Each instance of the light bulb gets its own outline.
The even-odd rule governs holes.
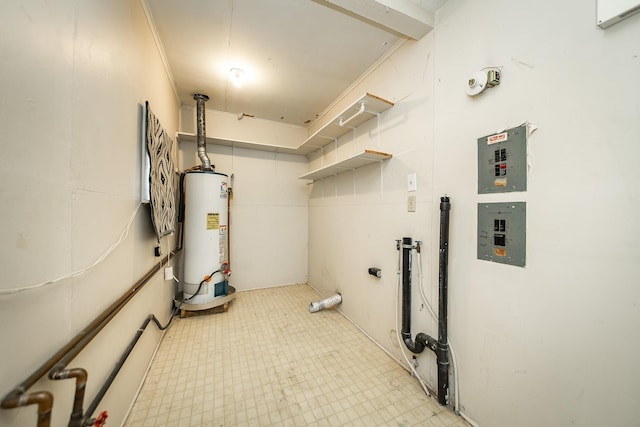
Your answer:
[[[243,83],[244,72],[242,69],[236,68],[232,68],[231,70],[230,68],[230,73],[232,84],[237,87],[241,87]]]

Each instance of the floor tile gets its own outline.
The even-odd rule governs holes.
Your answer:
[[[173,326],[167,330],[142,388],[125,423],[125,427],[212,426],[333,426],[337,425],[352,426],[390,425],[397,426],[468,426],[464,420],[425,395],[417,381],[337,311],[330,309],[315,313],[308,313],[309,302],[322,298],[307,284],[238,292],[226,313],[174,320]]]

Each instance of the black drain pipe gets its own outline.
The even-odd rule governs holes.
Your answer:
[[[445,405],[447,401],[449,385],[449,348],[447,334],[448,298],[448,255],[449,233],[450,201],[448,196],[441,197],[440,210],[440,231],[439,254],[439,294],[438,325],[438,345],[436,354],[438,367],[438,400],[441,405]]]
[[[405,344],[410,351],[417,354],[422,352],[426,346],[436,354],[438,369],[438,400],[441,405],[447,405],[449,382],[448,374],[449,368],[449,348],[447,338],[447,278],[449,221],[450,203],[449,198],[445,196],[440,199],[440,240],[439,263],[439,299],[438,322],[438,340],[424,333],[418,333],[414,342],[411,337],[411,253],[414,248],[420,250],[419,245],[414,246],[411,238],[404,237],[402,242],[402,338]],[[396,248],[400,249],[400,244],[398,240]]]
[[[155,315],[151,314],[147,317],[136,333],[134,337],[103,384],[86,411],[83,418],[81,413],[81,418],[78,424],[73,424],[73,426],[78,426],[83,427],[95,425],[96,419],[91,417],[108,391],[118,374],[139,340],[149,323],[153,321],[160,331],[166,330],[171,324],[174,317],[178,311],[178,306],[171,312],[168,323],[163,326]],[[72,427],[71,422],[68,427]]]
[[[426,346],[435,352],[437,348],[437,341],[426,334],[422,333],[418,333],[414,342],[411,336],[411,253],[414,248],[411,237],[404,237],[402,241],[402,324],[401,335],[405,344],[410,351],[417,354],[422,352]]]

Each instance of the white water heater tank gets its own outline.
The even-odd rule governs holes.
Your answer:
[[[184,270],[183,279],[183,294],[187,304],[205,304],[227,294],[228,284],[225,276],[220,270],[224,270],[228,262],[228,179],[227,175],[209,171],[192,171],[184,174],[184,203],[185,207],[183,231]]]

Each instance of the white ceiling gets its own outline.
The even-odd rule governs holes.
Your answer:
[[[182,105],[195,105],[191,94],[203,93],[211,97],[205,107],[217,110],[299,125],[304,125],[313,120],[379,59],[405,39],[402,29],[373,18],[351,7],[351,3],[359,7],[366,3],[365,9],[387,16],[396,11],[399,16],[413,20],[414,11],[432,13],[447,0],[168,0],[144,0],[162,45]],[[228,72],[233,66],[244,70],[246,79],[241,88],[231,85]],[[409,13],[390,8],[387,3],[397,3],[401,6],[413,8]]]

